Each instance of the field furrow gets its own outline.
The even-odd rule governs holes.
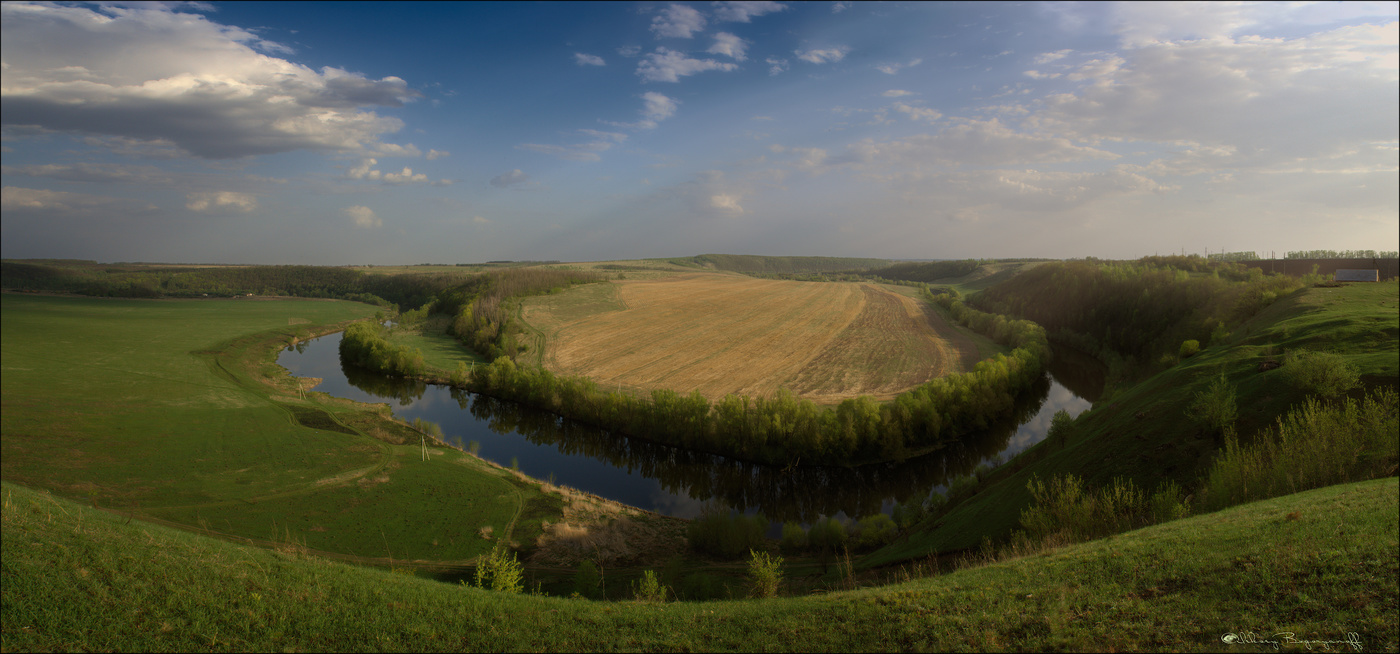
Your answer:
[[[652,280],[617,282],[614,297],[595,288],[583,292],[598,298],[570,297],[574,292],[529,300],[523,313],[529,323],[547,335],[543,363],[557,373],[587,376],[604,385],[644,391],[663,388],[686,392],[697,391],[713,400],[728,394],[769,395],[783,387],[820,402],[834,402],[865,393],[885,399],[933,377],[961,370],[969,345],[915,300],[869,284],[792,282],[713,274],[692,274]]]

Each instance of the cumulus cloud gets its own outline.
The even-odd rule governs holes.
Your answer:
[[[652,125],[673,115],[677,109],[677,101],[660,93],[648,92],[643,95],[644,102],[643,115]]]
[[[722,213],[730,215],[742,215],[744,211],[743,207],[739,204],[740,200],[739,196],[726,193],[718,193],[710,196],[710,207],[717,210]]]
[[[778,2],[759,0],[761,1],[746,1],[714,2],[715,18],[719,21],[748,23],[752,18],[784,10],[788,6]]]
[[[514,170],[504,173],[495,177],[490,180],[490,184],[499,188],[508,188],[525,184],[530,180],[529,176],[519,169]]]
[[[893,98],[902,97],[912,95],[913,93],[907,90],[895,89],[891,89],[882,93],[882,97]]]
[[[427,175],[422,173],[414,173],[410,167],[405,167],[399,172],[384,172],[374,168],[378,160],[374,158],[364,158],[359,165],[348,170],[346,174],[347,178],[355,180],[378,181],[383,183],[396,185],[418,183],[426,183],[430,181]],[[439,180],[436,185],[450,185],[450,180]],[[446,153],[439,153],[439,156],[446,156]]]
[[[0,54],[6,64],[0,84],[0,114],[6,124],[36,125],[49,130],[121,137],[142,142],[168,142],[197,157],[220,159],[298,150],[384,152],[392,148],[378,139],[401,128],[402,122],[364,109],[367,105],[398,107],[422,95],[393,75],[377,80],[329,66],[318,71],[266,54],[285,51],[240,28],[217,24],[200,15],[158,5],[85,7],[42,4],[0,3]]]
[[[256,197],[252,194],[228,191],[219,191],[217,192],[196,192],[187,194],[186,208],[192,211],[217,213],[222,212],[248,213],[257,209],[259,205]]]
[[[582,53],[575,53],[576,63],[581,66],[605,66],[605,62],[601,57],[594,55]]]
[[[679,78],[711,70],[728,71],[736,70],[738,65],[709,59],[694,59],[681,52],[673,51],[662,47],[644,57],[635,72],[646,82],[679,82]]]
[[[1400,101],[1395,92],[1397,73],[1397,24],[1344,27],[1297,38],[1221,38],[1173,42],[1157,41],[1107,56],[1101,56],[1070,68],[1065,79],[1080,82],[1080,88],[1046,97],[1042,109],[1027,120],[1029,125],[1084,140],[1110,139],[1169,143],[1191,142],[1214,147],[1234,147],[1239,154],[1231,163],[1265,165],[1285,159],[1314,159],[1332,169],[1340,163],[1333,158],[1364,150],[1367,143],[1395,140],[1400,135],[1395,118],[1400,111]]]
[[[715,42],[707,51],[708,53],[728,56],[738,61],[742,61],[746,60],[746,54],[747,44],[745,40],[732,34],[724,32],[720,32],[714,36]]]
[[[848,46],[839,46],[830,48],[801,50],[794,51],[798,59],[815,64],[821,64],[839,62],[849,53],[850,49]]]
[[[769,56],[764,61],[770,66],[769,71],[770,76],[775,76],[787,70],[789,66],[788,60]]]
[[[703,30],[708,21],[696,10],[686,5],[672,4],[653,19],[650,30],[659,38],[692,38],[695,33]]]
[[[445,157],[450,156],[450,152],[431,149],[426,155],[426,159],[430,161]]]
[[[377,228],[382,227],[383,223],[382,219],[370,208],[365,206],[352,206],[344,209],[343,211],[352,221],[356,227],[365,228]]]

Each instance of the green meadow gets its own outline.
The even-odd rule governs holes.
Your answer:
[[[492,525],[495,534],[528,543],[538,533],[540,517],[553,513],[559,502],[540,494],[538,487],[455,449],[429,446],[425,462],[419,434],[387,418],[388,406],[371,407],[301,391],[272,359],[283,344],[374,315],[376,306],[334,300],[117,300],[4,294],[3,301],[3,404],[0,420],[3,479],[144,519],[159,520],[214,535],[270,543],[294,543],[327,553],[383,561],[398,559],[463,562],[490,550],[496,541],[480,537],[479,528]]]
[[[288,547],[273,550],[243,546],[137,521],[7,483],[3,487],[3,607],[0,612],[6,650],[257,651],[887,651],[1309,651],[1352,651],[1394,651],[1397,646],[1397,549],[1399,486],[1392,478],[1326,488],[1227,509],[1036,555],[885,586],[778,599],[711,602],[602,602],[490,591],[328,561]]]

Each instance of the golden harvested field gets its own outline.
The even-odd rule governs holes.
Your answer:
[[[757,279],[729,274],[695,273],[661,278],[586,285],[562,294],[530,298],[523,303],[522,318],[539,333],[532,349],[539,353],[540,335],[544,343],[541,363],[556,373],[587,376],[603,385],[643,391],[662,388],[684,392],[697,391],[714,400],[730,393],[767,396],[784,387],[805,398],[828,404],[866,393],[883,401],[932,378],[972,368],[978,359],[976,345],[917,299],[866,283],[816,283]]]

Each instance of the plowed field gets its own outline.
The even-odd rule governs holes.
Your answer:
[[[928,379],[971,368],[978,358],[975,344],[916,300],[870,284],[790,282],[717,274],[690,274],[658,279],[587,285],[563,294],[527,299],[521,317],[544,336],[543,364],[556,373],[588,376],[603,385],[642,391],[661,388],[700,393],[714,400],[727,394],[770,395],[782,387],[819,402],[829,403],[864,394],[885,400]]]

